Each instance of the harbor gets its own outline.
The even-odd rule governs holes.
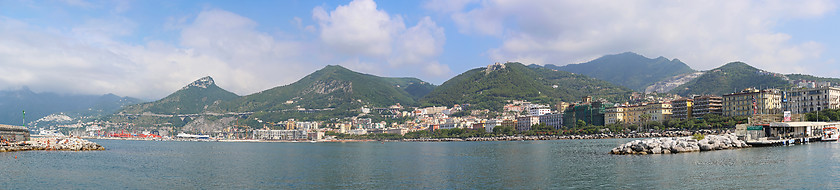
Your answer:
[[[837,141],[837,127],[840,127],[840,123],[836,122],[774,122],[767,124],[756,124],[752,125],[742,124],[736,126],[736,134],[739,138],[744,140],[748,144],[752,146],[772,146],[798,144],[822,141]]]

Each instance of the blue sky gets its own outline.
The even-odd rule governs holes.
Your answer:
[[[243,95],[290,83],[327,65],[341,65],[360,72],[393,77],[415,77],[437,84],[467,70],[484,66],[494,62],[517,61],[529,64],[549,64],[562,65],[585,62],[604,55],[631,51],[650,57],[678,58],[696,70],[711,69],[732,61],[742,61],[762,69],[782,73],[802,73],[826,77],[840,78],[840,65],[837,61],[840,44],[840,23],[836,1],[643,1],[480,0],[374,1],[369,0],[335,1],[111,1],[76,0],[51,1],[0,0],[0,89],[14,89],[27,86],[36,91],[81,94],[98,94],[111,93],[148,99],[158,99],[203,76],[212,76],[221,87]]]

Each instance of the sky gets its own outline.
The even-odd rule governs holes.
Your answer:
[[[652,58],[661,56],[682,61],[697,70],[709,70],[734,61],[741,61],[761,69],[781,73],[801,73],[825,77],[840,78],[840,20],[837,2],[828,0],[794,1],[777,0],[755,1],[727,1],[569,0],[410,0],[388,1],[358,0],[323,1],[307,0],[248,1],[68,0],[0,0],[0,90],[13,90],[27,87],[33,91],[69,94],[115,94],[153,100],[161,98],[204,76],[212,76],[218,85],[239,95],[246,95],[291,83],[327,65],[340,65],[355,71],[388,77],[415,77],[438,85],[463,72],[497,62],[511,61],[542,65],[548,64],[563,65],[586,62],[604,55],[633,52]]]

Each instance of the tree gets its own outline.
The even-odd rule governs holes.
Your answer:
[[[586,126],[588,124],[585,121],[581,120],[577,120],[576,124],[576,128],[582,128]]]
[[[646,113],[639,116],[639,117],[641,121],[644,125],[643,129],[647,129],[647,123],[652,116],[649,114]]]

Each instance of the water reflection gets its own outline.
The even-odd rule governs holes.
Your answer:
[[[837,180],[840,175],[840,143],[835,142],[781,147],[768,147],[681,154],[632,156],[606,154],[609,149],[632,139],[606,139],[599,140],[520,141],[510,142],[455,142],[433,143],[400,142],[328,143],[231,143],[116,141],[98,140],[110,150],[94,152],[34,152],[0,153],[0,189],[16,189],[38,187],[81,188],[140,188],[283,189],[315,188],[320,189],[466,189],[477,188],[500,189],[546,189],[569,188],[631,189],[646,188],[672,189],[699,188],[727,189],[736,188],[802,188],[833,189],[840,188]]]

